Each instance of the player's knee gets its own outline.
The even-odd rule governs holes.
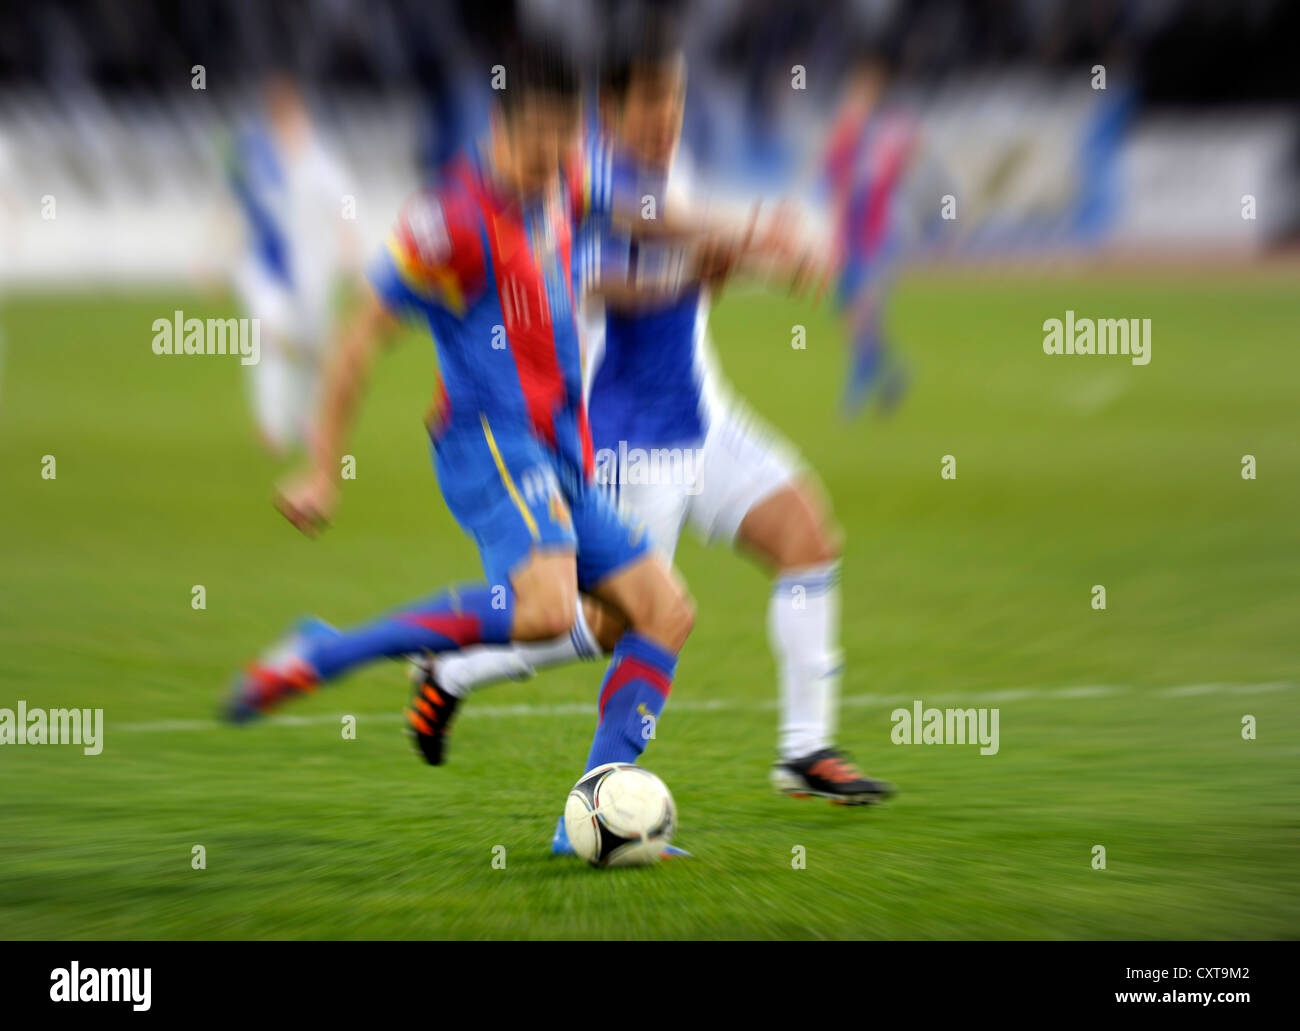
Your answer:
[[[606,605],[601,604],[588,597],[583,599],[584,613],[588,628],[603,654],[611,653],[628,626],[627,621],[613,609]]]
[[[512,640],[526,642],[552,640],[568,633],[574,622],[574,610],[570,608],[566,610],[553,605],[516,608],[512,636]]]
[[[675,588],[670,592],[666,592],[664,597],[655,600],[642,624],[636,628],[642,633],[674,652],[681,650],[694,627],[696,612],[694,603],[684,590]]]
[[[842,531],[833,521],[825,519],[810,524],[807,533],[791,542],[781,567],[788,569],[822,565],[837,561],[842,553],[843,538]]]
[[[796,504],[791,506],[790,518],[783,521],[782,531],[777,535],[773,557],[779,570],[799,569],[826,564],[838,560],[842,552],[843,533],[824,505],[806,491],[801,491]]]
[[[567,634],[574,624],[576,615],[576,593],[562,583],[529,589],[516,595],[512,628],[512,639],[519,641],[537,641],[550,640]]]
[[[676,607],[675,622],[675,627],[680,639],[677,648],[681,647],[694,629],[696,618],[696,605],[690,595],[683,592]]]

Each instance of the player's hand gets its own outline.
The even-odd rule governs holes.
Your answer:
[[[337,502],[338,489],[332,477],[314,469],[288,480],[277,489],[274,502],[278,510],[298,529],[309,536],[315,536],[329,521]]]
[[[793,200],[786,199],[777,204],[768,218],[762,232],[758,234],[754,246],[762,252],[779,254],[786,253],[802,239],[804,227],[800,211]]]
[[[833,276],[834,270],[832,264],[809,247],[799,251],[792,264],[788,286],[791,293],[797,296],[811,295],[815,303],[821,302]]]
[[[776,205],[756,231],[753,227],[757,217],[757,207],[752,217],[748,249],[769,282],[784,287],[795,296],[813,295],[815,301],[820,302],[831,277],[831,269],[821,250],[805,233],[805,220],[797,203],[788,199]]]
[[[714,234],[701,241],[697,246],[695,251],[696,277],[706,283],[717,285],[731,274],[744,252],[747,242],[743,237],[726,234]]]

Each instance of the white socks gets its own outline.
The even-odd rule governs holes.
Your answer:
[[[778,668],[782,701],[779,748],[782,759],[793,760],[830,746],[836,720],[842,657],[839,645],[839,624],[838,561],[783,573],[774,583],[768,611],[769,640]]]
[[[579,599],[575,623],[567,635],[548,641],[502,646],[498,645],[480,646],[452,654],[437,663],[437,675],[440,684],[452,695],[462,698],[478,687],[508,679],[525,680],[535,675],[538,670],[565,664],[580,659],[589,660],[601,657],[601,650],[586,622],[582,604]]]

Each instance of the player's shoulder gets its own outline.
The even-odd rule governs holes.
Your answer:
[[[409,194],[399,208],[394,233],[409,252],[428,265],[445,264],[457,252],[477,242],[481,211],[459,167],[449,167],[440,174],[437,180],[421,187]]]
[[[482,212],[469,183],[457,175],[443,175],[435,182],[411,193],[401,205],[381,253],[371,271],[371,280],[390,309],[425,308],[432,304],[462,315],[486,284],[487,278]]]

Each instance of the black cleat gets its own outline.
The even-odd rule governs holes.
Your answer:
[[[412,729],[415,742],[423,758],[431,765],[442,765],[445,756],[449,727],[460,700],[448,692],[438,683],[435,663],[418,663],[412,677],[416,689],[407,710],[407,717]]]
[[[868,805],[884,800],[895,793],[892,785],[866,777],[843,753],[831,748],[825,748],[796,760],[778,762],[772,767],[771,780],[776,790],[792,797],[804,798],[814,796],[829,798],[834,804],[849,805]]]

